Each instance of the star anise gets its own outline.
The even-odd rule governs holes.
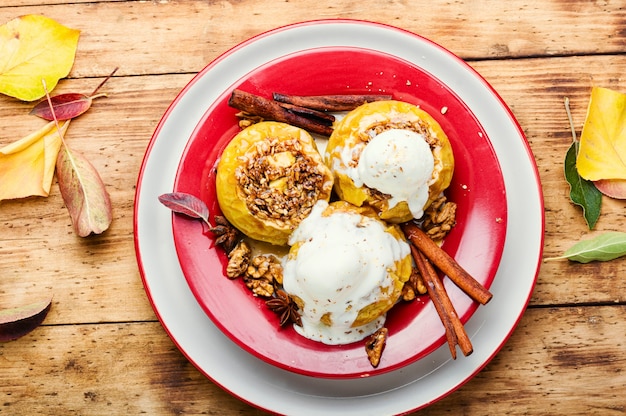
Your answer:
[[[240,232],[236,228],[232,226],[224,216],[220,216],[216,215],[214,218],[216,225],[215,227],[211,227],[210,230],[216,237],[215,243],[223,248],[227,252],[225,253],[229,253],[234,249],[241,237]]]
[[[265,302],[268,308],[280,316],[280,325],[281,327],[290,322],[302,327],[301,317],[298,310],[298,306],[285,290],[280,289],[275,292],[275,297]]]

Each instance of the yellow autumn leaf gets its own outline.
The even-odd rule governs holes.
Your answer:
[[[0,27],[0,93],[14,97],[24,101],[32,101],[43,97],[45,93],[42,83],[42,78],[51,92],[60,79],[68,75],[73,65],[80,32],[66,27],[49,18],[39,15],[25,15],[10,21]]]
[[[595,181],[605,179],[626,179],[626,94],[605,88],[593,87],[586,117],[580,139],[580,144],[576,164],[578,172],[584,179]]]
[[[37,131],[0,149],[0,200],[22,198],[30,196],[48,196],[53,178],[58,153],[62,143],[62,139],[54,121],[47,124]],[[60,134],[64,135],[69,125],[69,120],[60,122]]]

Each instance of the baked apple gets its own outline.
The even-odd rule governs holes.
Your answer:
[[[425,111],[414,105],[405,102],[390,100],[364,104],[349,113],[335,125],[324,155],[326,163],[331,169],[335,178],[335,190],[340,198],[357,206],[369,205],[377,211],[381,219],[394,223],[398,223],[421,217],[425,209],[449,186],[454,170],[454,156],[447,136],[437,121]]]
[[[232,225],[251,238],[277,245],[284,245],[292,232],[309,213],[318,200],[329,200],[332,191],[333,181],[332,173],[324,163],[312,136],[304,130],[284,123],[274,122],[261,122],[252,125],[238,133],[225,148],[217,165],[216,187],[218,203],[224,215]]]
[[[400,297],[404,284],[410,277],[412,266],[410,248],[398,225],[389,224],[379,219],[377,213],[370,207],[357,207],[344,201],[327,202],[319,201],[307,218],[302,221],[289,240],[290,250],[283,262],[283,287],[299,306],[302,326],[294,326],[296,331],[307,338],[331,345],[342,344],[358,341],[380,329],[385,322],[386,312],[394,306]]]

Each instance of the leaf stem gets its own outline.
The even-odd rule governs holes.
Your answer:
[[[48,104],[54,120],[57,132],[62,142],[64,147],[66,147],[64,136],[61,132],[61,128],[58,121],[49,93],[45,79],[42,78],[42,82]]]
[[[116,67],[93,91],[90,96],[92,98],[94,98],[94,96],[105,83],[116,73],[119,68],[120,67]]]
[[[572,116],[569,104],[569,98],[565,96],[564,100],[565,110],[567,115],[571,130],[573,143],[577,143],[578,142],[576,132],[574,125]]]

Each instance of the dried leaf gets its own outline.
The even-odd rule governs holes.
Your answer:
[[[73,93],[67,93],[54,96],[50,98],[51,104],[46,100],[40,102],[31,110],[30,114],[37,116],[49,121],[54,120],[53,110],[58,120],[68,120],[77,117],[85,112],[91,107],[92,101],[92,97],[89,97],[83,94]]]
[[[626,179],[626,95],[606,88],[593,87],[585,122],[580,139],[580,146],[577,161],[577,167],[580,175],[585,179],[594,181],[604,179]]]
[[[108,228],[112,220],[112,211],[110,197],[96,169],[85,157],[78,153],[71,151],[64,143],[63,148],[59,153],[56,166],[57,178],[62,196],[71,218],[76,234],[83,237],[93,234],[100,234]]]
[[[68,120],[77,117],[87,111],[91,106],[94,99],[106,96],[106,94],[96,94],[101,87],[114,75],[118,68],[115,68],[96,88],[89,96],[77,93],[66,93],[50,97],[40,102],[31,110],[30,114],[37,116],[50,121],[55,119],[60,120]],[[44,80],[44,90],[45,88],[45,82]]]
[[[34,303],[22,307],[3,310],[0,311],[0,343],[17,339],[31,332],[42,323],[50,309],[52,298],[43,301]]]
[[[43,97],[45,93],[42,83],[43,78],[51,91],[55,87],[60,79],[67,76],[73,65],[80,32],[66,27],[49,18],[39,15],[25,15],[10,21],[0,27],[0,93],[14,97],[24,101],[32,101]]]
[[[22,198],[30,196],[48,196],[54,174],[57,157],[62,141],[62,137],[69,126],[69,121],[60,123],[60,134],[57,130],[54,122],[50,122],[37,131],[0,149],[0,200]]]
[[[581,177],[578,173],[576,166],[576,150],[578,143],[573,143],[570,147],[566,155],[564,166],[565,175],[566,179],[570,186],[570,197],[571,201],[582,208],[584,217],[589,229],[593,229],[600,215],[601,210],[602,196],[601,192],[597,189],[593,183]]]
[[[587,263],[593,261],[609,261],[617,258],[626,255],[626,233],[622,232],[607,232],[589,240],[581,241],[575,244],[565,252],[562,256],[544,259],[546,260],[567,259],[582,263]]]
[[[179,213],[186,215],[192,218],[202,219],[206,223],[210,225],[208,220],[209,216],[209,211],[207,205],[201,199],[190,194],[179,192],[174,192],[161,195],[158,198],[161,203],[173,211]]]

